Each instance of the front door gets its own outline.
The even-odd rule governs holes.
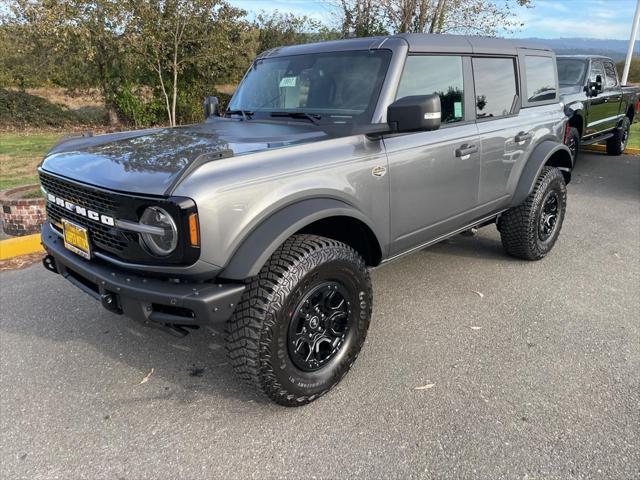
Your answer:
[[[480,168],[480,148],[477,127],[464,107],[466,95],[471,94],[473,87],[464,72],[469,70],[469,59],[458,56],[410,55],[407,59],[396,97],[431,94],[436,93],[440,95],[442,108],[442,127],[436,131],[392,135],[383,139],[389,160],[391,228],[391,255],[400,253],[428,242],[465,225],[477,203]]]
[[[592,60],[589,75],[589,82],[596,82],[597,77],[600,76],[603,87],[603,91],[598,92],[597,96],[589,98],[589,107],[587,117],[587,124],[584,137],[592,136],[608,130],[612,128],[612,121],[615,125],[614,119],[610,118],[609,96],[604,89],[606,76],[603,64],[600,60]]]

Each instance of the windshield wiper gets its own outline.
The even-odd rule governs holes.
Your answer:
[[[319,125],[319,120],[323,117],[317,114],[304,112],[272,112],[269,114],[273,117],[285,117],[307,119],[316,125]]]
[[[246,110],[236,109],[238,110],[226,110],[225,112],[225,116],[228,115],[234,115],[234,114],[238,115],[242,115],[244,121],[245,120],[249,120],[253,116],[254,112]]]

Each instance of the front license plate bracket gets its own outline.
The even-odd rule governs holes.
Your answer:
[[[92,253],[88,230],[87,228],[67,220],[63,218],[62,221],[64,245],[67,249],[88,260],[90,259]]]

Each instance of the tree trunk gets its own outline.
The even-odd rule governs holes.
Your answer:
[[[177,38],[174,45],[173,68],[173,82],[172,105],[172,126],[176,126],[176,107],[178,90],[177,86],[178,76],[178,64],[177,57],[178,45]]]
[[[168,116],[169,124],[170,126],[174,126],[172,119],[171,110],[170,106],[169,99],[163,79],[162,74],[161,64],[159,58],[157,61],[157,66],[156,70],[158,74],[161,87],[163,95],[165,99],[165,104]]]
[[[118,125],[119,121],[118,114],[117,116],[117,111],[112,107],[107,107],[108,122],[110,126],[114,126]]]

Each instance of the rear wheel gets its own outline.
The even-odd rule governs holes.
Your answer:
[[[527,260],[538,260],[543,258],[553,247],[559,235],[566,209],[566,187],[563,175],[556,167],[544,167],[531,193],[520,206],[510,209],[501,216],[498,225],[504,249],[509,254],[515,257]]]
[[[254,386],[275,402],[287,406],[299,406],[310,402],[324,394],[339,382],[353,364],[364,342],[371,317],[372,293],[370,278],[364,261],[352,248],[335,240],[311,235],[297,235],[290,238],[275,252],[256,278],[252,279],[227,327],[227,348],[230,361],[239,376]]]
[[[630,121],[628,117],[625,117],[622,121],[621,125],[614,131],[614,135],[607,140],[606,146],[608,155],[621,155],[625,150],[629,135]]]

